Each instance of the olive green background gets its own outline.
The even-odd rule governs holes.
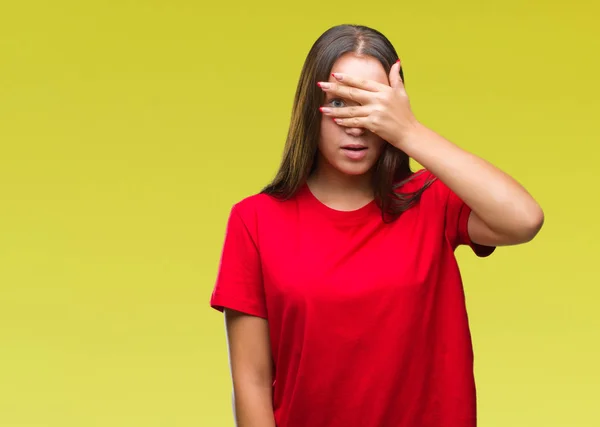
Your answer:
[[[222,316],[207,306],[217,270],[228,211],[233,203],[259,190],[275,173],[284,143],[294,91],[305,56],[315,39],[331,25],[354,22],[378,28],[392,40],[404,62],[407,87],[415,113],[423,123],[516,176],[545,208],[546,223],[539,237],[527,246],[499,249],[493,257],[481,261],[464,249],[459,250],[475,346],[481,427],[600,426],[598,411],[600,298],[598,198],[599,33],[597,22],[600,6],[590,1],[558,2],[524,1],[304,2],[82,1],[3,1],[0,7],[0,427],[193,427],[232,426],[228,365]]]

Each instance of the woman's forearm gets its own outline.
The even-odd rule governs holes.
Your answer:
[[[274,416],[272,401],[272,386],[268,385],[243,384],[235,385],[232,395],[232,400],[235,422],[236,420],[236,427],[276,427]]]
[[[543,211],[531,195],[514,179],[488,162],[462,149],[425,126],[420,124],[403,136],[402,148],[408,156],[413,158],[436,176],[464,201],[481,220],[491,229],[500,234],[512,237],[514,241],[528,241],[535,235],[543,223]]]
[[[273,363],[270,349],[268,320],[259,317],[248,315],[234,310],[226,309],[225,315],[230,357],[230,365],[233,388],[232,399],[233,412],[237,427],[275,427],[273,407]]]

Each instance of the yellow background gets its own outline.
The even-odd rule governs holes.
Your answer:
[[[2,2],[0,9],[0,427],[192,427],[232,426],[229,377],[222,317],[208,307],[230,205],[260,189],[275,174],[285,138],[293,94],[304,58],[315,39],[332,24],[361,23],[382,30],[396,46],[404,63],[408,89],[416,115],[427,125],[514,175],[537,197],[547,213],[545,227],[533,244],[502,250],[483,261],[460,249],[475,347],[481,427],[599,426],[600,232],[598,217],[599,32],[597,23],[600,7],[591,1],[555,2],[494,1],[284,2],[104,1],[37,1]]]

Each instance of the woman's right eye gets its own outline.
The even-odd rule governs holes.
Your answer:
[[[344,102],[340,99],[334,99],[330,101],[330,103],[333,107],[340,108],[344,106]],[[335,104],[338,103],[337,105]]]

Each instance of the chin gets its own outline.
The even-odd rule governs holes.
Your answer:
[[[373,166],[372,164],[366,164],[356,163],[358,164],[348,165],[347,164],[341,165],[337,165],[336,169],[338,169],[341,173],[352,176],[358,176],[366,174],[370,172]]]

